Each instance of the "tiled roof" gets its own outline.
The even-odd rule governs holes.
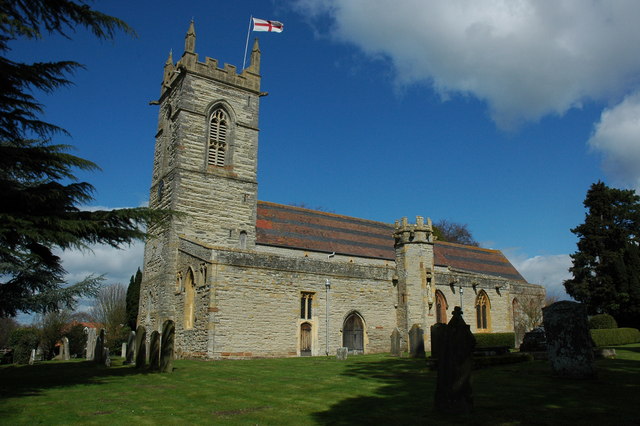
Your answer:
[[[273,203],[258,201],[256,227],[257,244],[298,249],[389,260],[395,260],[394,240],[393,236],[394,226],[389,224]],[[447,266],[460,270],[496,276],[512,280],[526,281],[500,251],[437,241],[434,245],[435,264],[439,266]]]

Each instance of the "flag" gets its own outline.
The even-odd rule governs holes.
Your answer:
[[[275,21],[253,18],[253,31],[275,32],[280,33],[283,31],[284,26],[281,22]]]

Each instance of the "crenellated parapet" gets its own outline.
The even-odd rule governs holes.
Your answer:
[[[236,65],[226,64],[220,69],[217,59],[206,57],[204,62],[200,61],[197,53],[195,53],[195,44],[196,38],[194,24],[192,21],[185,37],[185,50],[181,58],[174,64],[171,52],[165,64],[161,93],[162,96],[169,90],[176,81],[183,77],[183,73],[194,73],[200,76],[213,79],[233,86],[242,88],[260,94],[260,51],[257,38],[256,39],[251,53],[249,66],[238,73]]]
[[[408,223],[408,219],[404,217],[400,220],[395,222],[395,228],[394,232],[395,244],[396,247],[407,244],[422,243],[433,243],[433,226],[430,218],[427,218],[426,224],[422,216],[417,216],[415,225]]]

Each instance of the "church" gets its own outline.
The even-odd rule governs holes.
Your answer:
[[[259,105],[261,96],[260,51],[257,39],[253,46],[248,68],[241,70],[208,57],[201,61],[195,50],[196,35],[193,21],[185,37],[185,51],[175,64],[171,54],[164,65],[149,205],[153,208],[169,209],[177,213],[168,222],[152,226],[145,248],[138,323],[149,331],[160,330],[165,319],[176,322],[176,357],[209,359],[333,355],[341,346],[356,354],[390,352],[390,335],[397,329],[406,350],[409,330],[416,324],[424,330],[425,347],[429,350],[429,328],[436,323],[447,322],[454,306],[461,306],[473,333],[512,332],[520,298],[545,294],[541,286],[528,283],[500,251],[436,241],[430,219],[420,216],[400,219],[390,224],[258,200],[257,168]]]

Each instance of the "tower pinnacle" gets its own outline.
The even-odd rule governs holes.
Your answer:
[[[195,53],[195,46],[196,36],[194,22],[195,21],[191,20],[189,28],[185,37],[185,52]]]

